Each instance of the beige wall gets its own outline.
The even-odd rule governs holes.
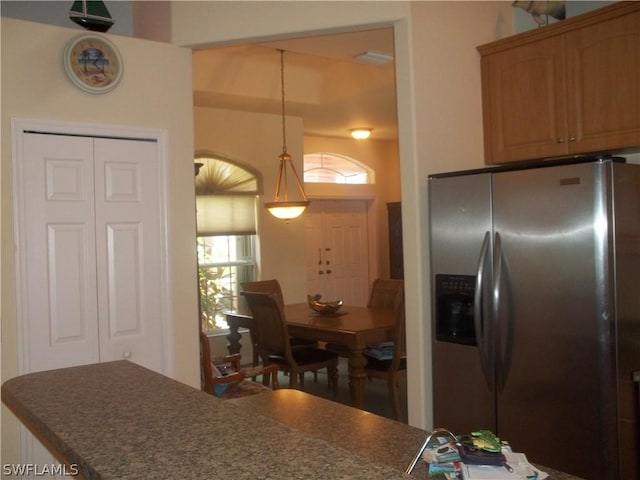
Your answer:
[[[286,302],[301,302],[306,300],[306,282],[299,280],[306,278],[306,262],[304,244],[304,221],[302,217],[286,224],[271,217],[263,206],[264,202],[272,200],[276,181],[278,157],[282,150],[281,116],[210,108],[194,107],[194,138],[196,151],[210,151],[234,161],[254,167],[262,173],[264,192],[258,203],[258,218],[259,226],[258,247],[260,258],[259,279],[278,278],[282,285]],[[373,216],[376,221],[373,228],[378,238],[378,252],[372,270],[375,275],[385,276],[389,275],[386,211],[386,201],[400,201],[399,163],[396,142],[371,140],[365,141],[305,136],[303,144],[303,129],[302,118],[287,116],[287,148],[299,174],[302,175],[303,154],[323,151],[343,154],[357,159],[377,171],[375,187],[366,191],[367,196],[375,195],[377,199],[374,206],[377,210]],[[307,189],[312,199],[324,196],[334,198],[334,192],[310,184]]]
[[[299,280],[306,277],[304,239],[304,217],[291,220],[288,224],[271,216],[263,206],[264,201],[269,201],[273,199],[279,162],[278,156],[282,153],[282,125],[281,116],[196,107],[194,111],[194,136],[196,150],[205,150],[214,152],[232,160],[254,167],[262,173],[264,193],[260,199],[257,210],[258,218],[258,250],[260,269],[257,276],[262,279],[276,278],[281,282],[286,302],[301,302],[306,300],[306,283]],[[302,172],[302,119],[295,117],[287,117],[286,123],[287,135],[287,149],[298,172]],[[290,182],[290,187],[295,188]]]
[[[171,183],[167,193],[168,221],[169,280],[173,345],[168,374],[190,385],[199,386],[197,323],[197,296],[195,291],[196,265],[194,242],[195,230],[193,166],[193,142],[191,76],[191,50],[178,48],[168,44],[109,35],[121,52],[125,66],[122,81],[115,91],[102,95],[91,95],[78,90],[66,77],[62,63],[62,52],[67,42],[80,33],[77,29],[68,29],[2,17],[1,31],[2,95],[1,138],[2,219],[1,248],[2,315],[1,328],[2,382],[18,374],[13,208],[12,173],[11,117],[16,117],[75,123],[86,123],[164,129],[167,133],[168,162],[167,175]],[[19,462],[18,421],[2,406],[2,459],[4,463]]]
[[[393,25],[395,30],[396,78],[398,93],[399,148],[403,210],[408,351],[409,359],[409,422],[415,426],[432,427],[430,336],[429,322],[430,314],[426,184],[428,174],[441,171],[483,166],[479,60],[475,47],[512,32],[511,2],[381,2],[173,2],[172,7],[172,40],[178,45],[188,46],[239,43],[261,39],[298,36],[311,33],[324,33],[367,26]]]
[[[510,2],[172,2],[172,41],[179,46],[209,45],[307,33],[325,33],[353,27],[391,25],[395,27],[399,125],[400,129],[399,149],[403,208],[409,366],[409,422],[414,425],[431,428],[429,300],[426,183],[428,173],[481,166],[482,138],[479,62],[475,47],[511,32]],[[79,31],[2,18],[2,380],[17,374],[11,173],[10,116],[163,128],[169,131],[169,225],[175,346],[174,377],[197,386],[197,324],[189,319],[197,317],[197,299],[192,280],[195,276],[193,176],[193,119],[190,77],[190,53],[168,45],[114,36],[126,62],[125,75],[119,89],[106,96],[90,96],[75,89],[65,78],[59,58],[65,43]],[[3,461],[15,461],[17,422],[2,410]],[[284,235],[269,239],[275,243],[289,237]],[[285,271],[282,276],[289,279],[296,273]],[[302,146],[291,145],[292,151],[302,151]]]

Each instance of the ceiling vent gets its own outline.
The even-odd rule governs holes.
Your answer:
[[[356,55],[353,58],[356,60],[365,63],[380,65],[389,62],[393,60],[393,55],[391,54],[384,53],[372,51],[367,51]]]

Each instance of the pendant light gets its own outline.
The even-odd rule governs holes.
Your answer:
[[[286,141],[285,118],[285,99],[284,76],[284,50],[279,50],[280,54],[281,78],[281,98],[282,120],[282,135],[283,143],[282,152],[279,156],[279,170],[274,199],[272,202],[265,203],[265,207],[275,217],[288,221],[301,215],[310,203],[308,200],[302,183],[291,160],[291,156],[287,152]],[[290,201],[288,197],[288,187],[287,183],[288,175],[288,169],[290,169],[300,192],[302,200],[294,201]]]

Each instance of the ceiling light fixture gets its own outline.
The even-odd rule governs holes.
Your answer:
[[[291,156],[287,152],[286,141],[285,118],[285,98],[284,75],[284,50],[279,50],[280,54],[281,78],[281,98],[282,120],[282,137],[283,143],[282,154],[278,156],[280,158],[278,179],[277,180],[274,201],[265,203],[265,206],[272,215],[278,218],[283,219],[288,223],[288,221],[301,215],[310,203],[308,200],[302,183],[291,160]],[[287,174],[288,167],[292,172],[302,198],[302,200],[294,201],[290,201],[288,197]],[[281,200],[281,187],[284,186]]]
[[[350,129],[351,135],[354,139],[356,139],[360,140],[369,138],[371,134],[373,129],[371,128],[356,128],[354,129]]]

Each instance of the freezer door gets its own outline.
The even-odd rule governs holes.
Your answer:
[[[493,177],[495,246],[496,264],[495,295],[500,301],[496,317],[499,325],[497,375],[498,436],[510,442],[514,450],[525,452],[530,461],[589,479],[615,479],[615,407],[613,397],[613,343],[614,315],[611,295],[609,246],[612,224],[609,195],[611,164],[605,162],[563,166],[499,173]]]
[[[491,244],[491,178],[489,174],[429,179],[430,249],[432,297],[432,328],[434,427],[445,428],[457,434],[467,433],[476,429],[495,429],[494,393],[487,380],[493,378],[492,365],[486,365],[483,372],[481,360],[481,342],[473,342],[468,339],[469,331],[475,330],[477,337],[487,327],[478,317],[474,291],[479,286],[477,276],[483,244],[486,238],[483,280],[490,286]]]

